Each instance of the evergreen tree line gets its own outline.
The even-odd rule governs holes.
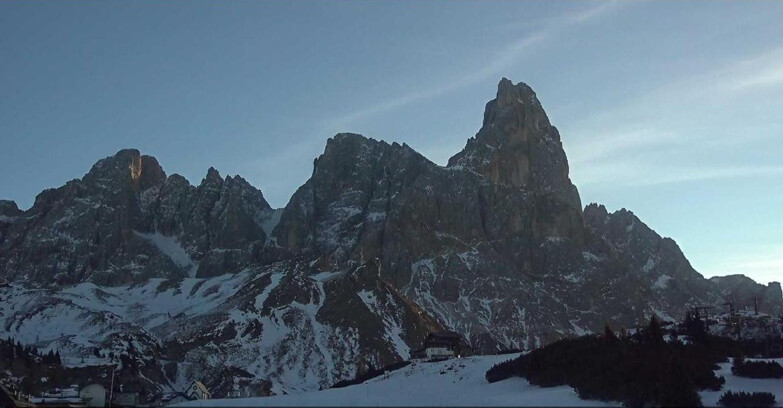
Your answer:
[[[42,354],[39,349],[30,345],[23,345],[18,341],[15,342],[13,338],[10,337],[0,340],[0,361],[3,365],[3,368],[10,369],[20,365],[29,368],[35,364],[58,365],[62,365],[62,363],[59,352],[55,352],[51,350],[47,354]]]
[[[783,366],[774,361],[746,361],[741,355],[734,358],[731,370],[734,375],[749,378],[783,378]]]
[[[738,392],[727,391],[720,397],[719,404],[725,407],[730,408],[764,407],[771,407],[775,405],[775,398],[774,394],[767,392],[756,392],[750,393],[742,391]]]
[[[491,383],[515,376],[524,377],[533,385],[545,387],[568,385],[574,388],[581,398],[623,402],[627,406],[635,407],[648,406],[700,406],[702,402],[697,390],[706,389],[719,390],[726,380],[722,377],[715,377],[716,362],[726,361],[723,350],[727,345],[718,343],[714,349],[710,348],[709,336],[703,336],[700,340],[687,344],[677,341],[665,342],[660,324],[654,316],[647,327],[631,335],[617,336],[607,324],[603,335],[590,335],[558,341],[512,360],[501,363],[491,368],[486,374],[486,379]]]

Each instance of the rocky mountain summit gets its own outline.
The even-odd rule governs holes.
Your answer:
[[[735,307],[740,308],[750,308],[755,307],[758,303],[760,310],[776,315],[783,313],[783,293],[780,282],[771,282],[766,286],[758,283],[743,275],[737,274],[738,275],[718,276],[710,278],[710,281],[715,283],[719,288],[720,292],[725,300],[732,302]]]
[[[23,213],[14,210],[16,204],[4,204],[4,217],[14,219],[6,229],[0,242],[0,269],[6,279],[36,285],[62,285],[89,282],[111,286],[139,282],[152,278],[204,277],[236,270],[250,263],[253,252],[264,245],[267,235],[263,226],[276,216],[260,192],[239,176],[222,178],[212,167],[198,187],[191,186],[187,180],[176,174],[167,176],[154,157],[142,155],[136,149],[127,149],[97,162],[83,178],[70,181],[63,187],[46,190],[38,195],[32,208]]]
[[[532,348],[561,337],[601,330],[606,321],[617,327],[632,327],[655,315],[668,319],[681,317],[688,307],[760,296],[762,310],[778,313],[782,302],[779,285],[766,287],[741,280],[706,279],[693,269],[675,242],[656,233],[629,211],[610,212],[595,203],[583,209],[577,189],[570,181],[568,165],[559,135],[530,86],[502,79],[495,98],[486,105],[482,128],[444,167],[435,164],[408,146],[345,133],[329,139],[323,154],[315,160],[311,178],[298,189],[284,209],[271,209],[260,191],[238,176],[224,178],[212,167],[197,187],[178,174],[167,175],[155,159],[130,148],[98,162],[83,178],[40,193],[31,209],[21,212],[12,202],[0,201],[0,275],[9,283],[0,289],[0,317],[5,333],[42,349],[56,348],[73,364],[108,364],[122,355],[157,388],[166,389],[207,377],[220,377],[219,388],[223,393],[283,393],[322,388],[370,369],[407,358],[429,331],[448,329],[459,332],[477,353],[487,353],[510,348]]]

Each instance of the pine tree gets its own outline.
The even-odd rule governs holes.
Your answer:
[[[742,368],[745,363],[745,359],[741,352],[738,354],[733,359],[732,367],[731,369],[732,373],[736,375],[741,371],[742,371]]]
[[[652,345],[659,345],[663,343],[663,335],[660,323],[655,315],[653,315],[650,320],[650,322],[644,333],[644,341]]]
[[[612,330],[609,324],[605,322],[604,333],[604,338],[608,343],[613,344],[619,342],[619,340],[615,333]]]

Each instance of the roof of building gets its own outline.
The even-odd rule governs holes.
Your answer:
[[[453,345],[452,344],[451,342],[447,341],[442,341],[437,340],[433,341],[430,341],[426,343],[426,345],[425,349],[436,348],[448,348]]]
[[[458,332],[452,331],[437,331],[439,332],[434,332],[430,334],[440,337],[459,338],[461,338],[461,336]]]

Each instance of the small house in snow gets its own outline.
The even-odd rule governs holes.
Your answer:
[[[411,351],[411,360],[424,360],[443,359],[455,357],[459,357],[466,354],[469,350],[469,348],[458,333],[451,331],[438,332],[430,333],[425,340],[422,349]]]

